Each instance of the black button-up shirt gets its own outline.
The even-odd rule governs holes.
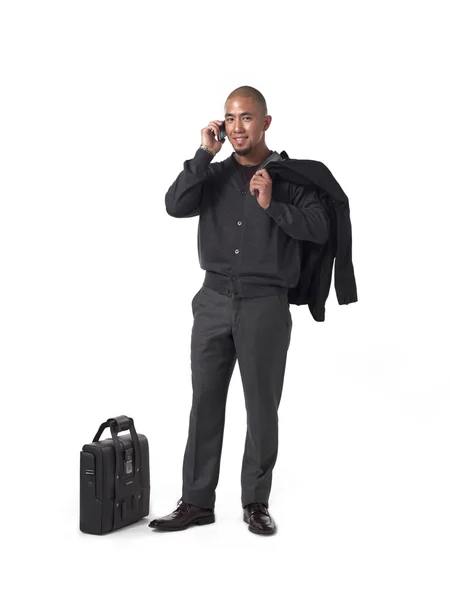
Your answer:
[[[238,298],[276,294],[280,288],[295,287],[298,283],[301,266],[301,246],[303,239],[323,245],[329,236],[329,220],[327,211],[315,187],[299,185],[275,177],[272,184],[272,198],[268,208],[264,209],[259,205],[256,195],[250,194],[249,183],[255,172],[272,160],[280,160],[280,155],[274,151],[261,165],[251,167],[240,165],[232,153],[227,159],[213,163],[211,154],[199,147],[193,158],[184,162],[183,169],[168,190],[165,197],[166,210],[169,215],[179,218],[199,216],[197,242],[200,267],[206,271],[204,285],[224,294],[235,294]]]

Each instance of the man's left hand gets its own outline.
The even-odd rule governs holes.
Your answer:
[[[271,201],[272,195],[272,180],[266,169],[262,169],[257,171],[251,180],[249,188],[252,195],[256,195],[257,200],[259,204],[263,209],[267,209]]]

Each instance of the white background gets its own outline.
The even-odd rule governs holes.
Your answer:
[[[0,14],[1,106],[1,262],[2,536],[9,598],[82,598],[132,596],[163,598],[301,598],[307,600],[448,599],[450,550],[449,407],[448,163],[448,22],[444,18],[444,2],[173,3],[76,1],[24,2],[3,1]],[[165,212],[164,193],[200,144],[200,131],[211,119],[222,119],[226,96],[239,85],[252,85],[264,94],[273,121],[265,136],[269,149],[325,162],[349,197],[353,232],[353,260],[360,302],[339,307],[332,282],[324,323],[314,322],[307,307],[291,306],[293,329],[279,414],[280,442],[269,507],[280,531],[273,537],[254,536],[241,520],[240,471],[245,435],[244,397],[237,365],[230,385],[215,524],[161,535],[146,526],[151,518],[172,512],[181,494],[181,472],[192,392],[190,374],[191,300],[203,281],[196,248],[198,218],[174,220]],[[125,413],[133,417],[138,431],[149,438],[152,492],[149,519],[100,538],[78,531],[79,452],[106,418]],[[216,160],[224,160],[232,151],[228,141]]]

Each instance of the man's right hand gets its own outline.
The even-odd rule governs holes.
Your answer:
[[[217,153],[220,151],[226,139],[225,137],[222,141],[219,141],[215,138],[219,136],[219,129],[223,121],[219,120],[214,120],[209,122],[207,126],[201,130],[201,143],[215,151]]]

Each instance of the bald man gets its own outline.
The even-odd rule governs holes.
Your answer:
[[[278,451],[278,409],[281,398],[292,324],[287,292],[298,283],[300,269],[299,244],[304,240],[324,244],[330,232],[328,217],[315,189],[281,180],[273,183],[265,167],[271,160],[282,160],[281,156],[267,147],[264,135],[271,123],[264,97],[256,88],[245,86],[233,91],[226,100],[224,121],[214,120],[201,130],[201,143],[193,158],[184,162],[183,169],[169,189],[165,198],[167,214],[177,218],[199,217],[198,242],[199,262],[206,275],[203,284],[192,300],[193,324],[191,342],[191,363],[193,392],[188,435],[184,457],[182,495],[175,510],[166,516],[152,520],[149,526],[158,530],[175,531],[215,522],[215,491],[218,482],[225,420],[225,408],[230,380],[237,360],[242,380],[247,416],[247,429],[241,474],[243,519],[252,533],[273,535],[278,527],[268,510],[273,471]],[[221,150],[227,137],[233,148],[232,154],[223,161],[210,162]],[[224,126],[226,138],[221,139],[221,130]]]

